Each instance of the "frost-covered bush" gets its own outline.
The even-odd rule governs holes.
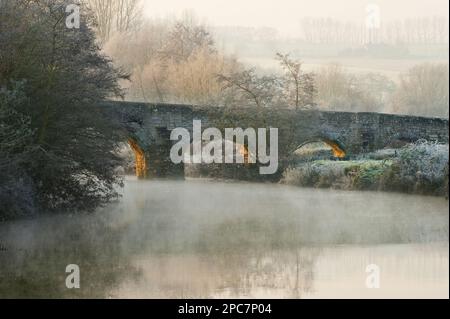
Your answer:
[[[360,160],[358,161],[316,161],[303,164],[285,171],[282,181],[283,183],[301,186],[318,187],[326,188],[328,187],[342,189],[351,189],[372,190],[379,189],[381,177],[386,170],[392,163],[389,161]]]
[[[345,162],[325,161],[315,161],[302,164],[294,168],[287,169],[283,174],[282,183],[300,186],[311,187],[319,187],[324,188],[341,186],[345,179],[345,171],[346,165],[342,164]]]
[[[448,179],[449,148],[448,144],[440,144],[423,141],[406,146],[399,150],[395,161],[390,170],[385,173],[383,180],[383,187],[387,189],[417,193],[443,195],[446,191]]]
[[[382,188],[381,183],[383,177],[385,173],[392,166],[392,161],[388,160],[370,160],[368,161],[362,161],[346,169],[346,175],[350,177],[350,183],[349,187],[352,189],[365,190],[378,190]]]
[[[421,141],[395,150],[385,150],[361,156],[356,160],[350,161],[315,161],[297,164],[296,166],[285,171],[281,183],[309,187],[325,187],[358,190],[381,190],[436,195],[448,195],[448,176],[449,145]]]

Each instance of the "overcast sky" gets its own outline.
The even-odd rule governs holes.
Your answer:
[[[265,26],[277,28],[284,35],[296,35],[299,31],[299,20],[303,17],[332,17],[347,21],[364,23],[366,15],[366,6],[373,3],[380,7],[382,21],[389,21],[393,19],[401,19],[410,17],[439,15],[448,17],[449,0],[145,0],[145,12],[147,16],[162,17],[174,15],[179,16],[183,11],[192,10],[199,17],[210,25],[233,26],[237,25],[254,27]]]

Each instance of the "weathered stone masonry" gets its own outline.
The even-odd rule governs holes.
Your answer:
[[[348,155],[358,154],[384,148],[400,141],[405,142],[412,142],[422,139],[444,143],[448,143],[449,135],[449,128],[447,119],[395,115],[375,113],[365,113],[277,110],[277,116],[273,117],[268,112],[265,119],[268,126],[278,127],[280,131],[280,160],[288,156],[300,146],[308,142],[320,140],[337,145]],[[166,177],[183,175],[184,166],[180,165],[174,165],[170,160],[170,149],[172,145],[170,138],[170,133],[174,128],[181,127],[188,129],[192,133],[193,120],[201,120],[204,128],[208,127],[215,119],[215,111],[205,111],[192,106],[184,105],[169,105],[126,102],[104,102],[108,115],[119,121],[127,136],[138,145],[145,155],[147,173],[142,175],[149,177]],[[252,114],[260,110],[248,108],[248,119],[244,114],[233,127],[252,128]],[[217,107],[217,117],[221,116],[221,109]],[[283,140],[282,136],[290,136]]]

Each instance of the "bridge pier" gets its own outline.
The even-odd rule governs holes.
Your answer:
[[[174,164],[170,157],[170,153],[173,143],[170,139],[170,131],[165,127],[156,127],[151,134],[153,137],[149,142],[145,148],[146,168],[145,179],[159,178],[178,179],[184,179],[184,164]]]
[[[179,164],[175,164],[171,161],[170,156],[170,147],[164,147],[159,146],[151,149],[146,152],[147,164],[147,170],[145,178],[147,179],[158,178],[181,179],[184,179],[185,172],[183,163]]]
[[[166,178],[173,179],[184,179],[184,164],[174,164],[170,158],[170,150],[172,146],[171,142],[166,134],[163,134],[158,136],[157,142],[148,146],[144,146],[135,139],[133,138],[128,138],[128,142],[135,156],[135,172],[138,179]]]

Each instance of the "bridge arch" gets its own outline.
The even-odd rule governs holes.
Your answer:
[[[203,156],[203,148],[201,155],[200,152],[194,152],[193,146],[193,142],[190,143],[189,150],[184,153],[185,167],[185,178],[209,178],[238,179],[254,179],[259,173],[257,161],[257,155],[251,152],[246,145],[244,145],[224,138],[213,142],[217,143],[216,147],[222,149],[222,154],[220,162],[206,162]],[[233,149],[233,154],[226,154],[225,151],[226,146]],[[243,157],[243,163],[236,163],[237,157],[238,155]],[[210,143],[210,142],[203,141],[202,146],[203,147]],[[233,161],[233,164],[226,164]],[[202,156],[200,165],[200,155]]]
[[[227,160],[233,161],[234,162],[238,154],[242,156],[244,160],[244,164],[247,166],[257,162],[257,154],[250,151],[247,144],[241,144],[235,141],[229,140],[223,138],[214,142],[217,143],[217,147],[220,147],[222,151],[222,164],[225,164]],[[192,160],[196,157],[198,162],[199,161],[198,157],[202,155],[202,152],[198,153],[194,153],[194,141],[191,139],[189,146],[189,152],[182,155],[186,158],[185,159],[186,163],[193,164]],[[233,153],[232,157],[228,156],[228,158],[225,150],[227,146],[233,148]],[[208,144],[212,142],[202,141],[202,150]]]
[[[297,151],[304,147],[304,146],[315,143],[321,143],[325,144],[330,147],[334,157],[340,159],[344,159],[347,155],[347,153],[344,147],[340,142],[326,138],[314,138],[306,141],[297,146],[295,151]]]
[[[128,143],[130,147],[134,154],[135,160],[135,171],[136,175],[139,179],[143,179],[147,178],[148,167],[148,163],[145,152],[141,146],[139,144],[134,138],[129,137],[128,139]]]

